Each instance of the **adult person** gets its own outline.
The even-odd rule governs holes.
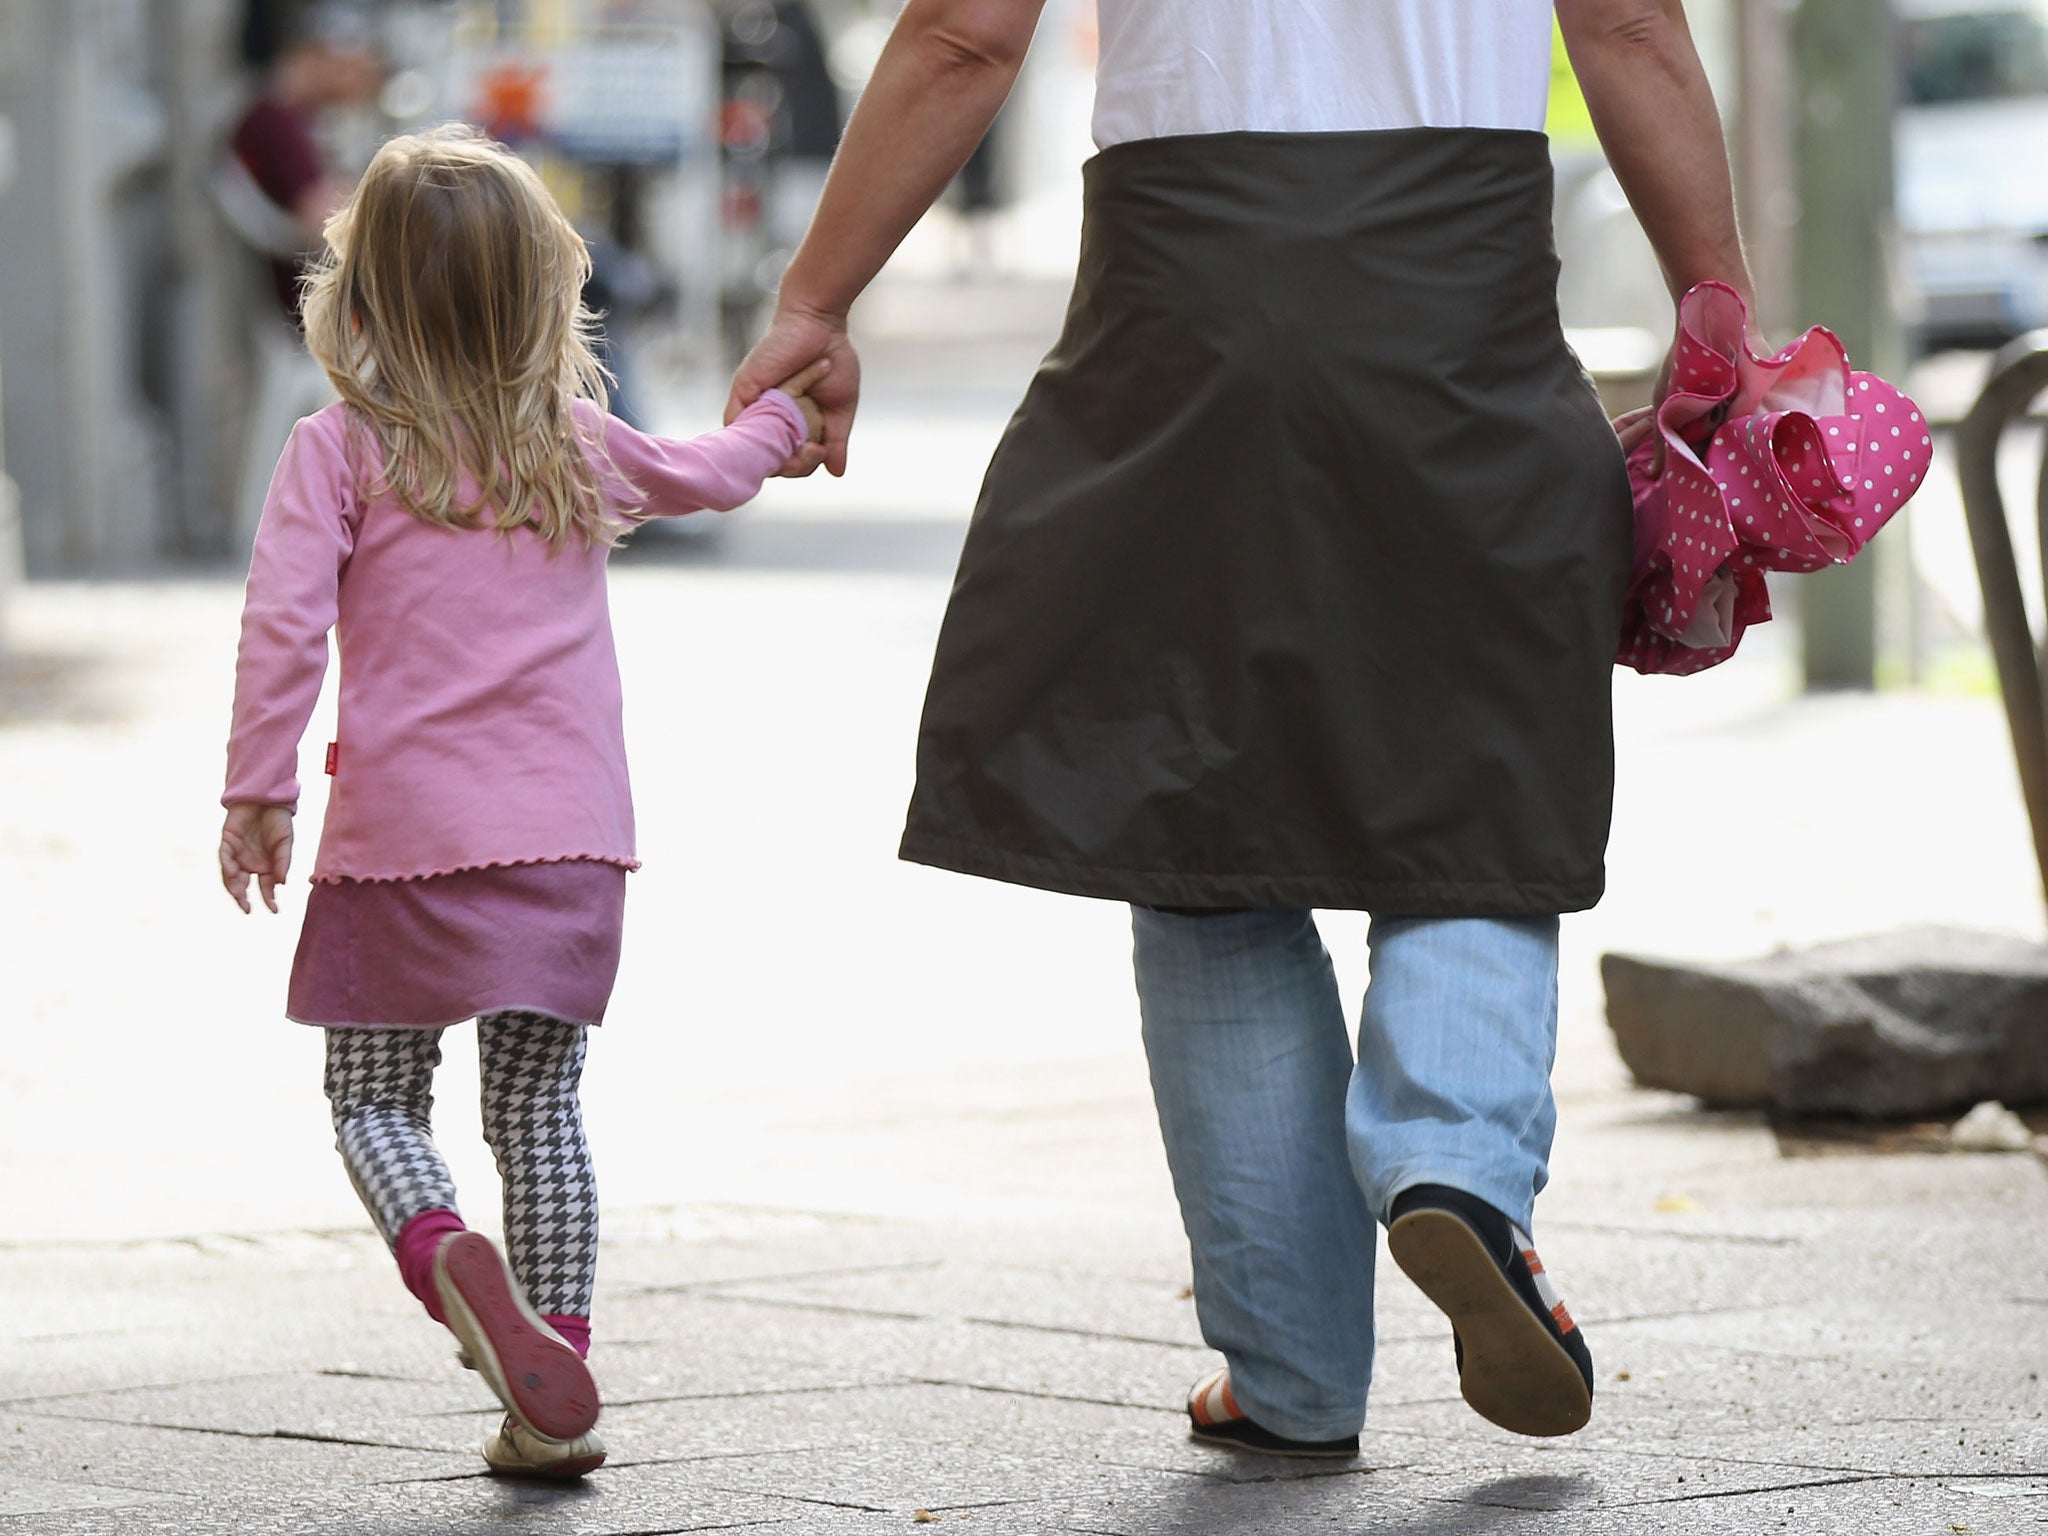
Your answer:
[[[968,536],[933,668],[903,855],[930,865],[1132,904],[1143,1033],[1170,1167],[1191,1244],[1199,1322],[1227,1364],[1189,1396],[1195,1434],[1267,1453],[1355,1455],[1372,1363],[1373,1221],[1387,1222],[1392,1255],[1452,1320],[1466,1401],[1522,1434],[1567,1434],[1591,1414],[1592,1361],[1527,1238],[1552,1139],[1558,917],[1600,897],[1612,782],[1610,672],[1631,552],[1630,499],[1620,449],[1558,327],[1545,116],[1551,0],[1099,0],[1101,48],[1080,273],[1064,332],[998,447]],[[827,443],[791,466],[843,472],[859,371],[844,328],[848,307],[972,149],[1014,81],[1042,0],[909,0],[861,100],[768,332],[736,376],[732,408],[821,357]],[[1676,292],[1715,278],[1750,296],[1720,124],[1678,0],[1556,0],[1555,10],[1603,143]],[[1353,1063],[1341,1001],[1310,908],[1371,912],[1372,970]]]
[[[247,317],[254,368],[232,523],[233,536],[245,543],[254,536],[277,458],[296,421],[326,405],[334,396],[324,373],[305,351],[300,339],[300,289],[314,256],[324,248],[324,224],[349,194],[354,180],[331,167],[315,135],[319,117],[328,110],[367,105],[379,95],[387,73],[367,11],[333,0],[310,6],[302,0],[251,0],[245,13],[243,58],[258,74],[252,95],[230,132],[210,179],[216,206],[269,280],[263,288],[251,287]]]
[[[215,184],[239,232],[267,255],[280,312],[297,327],[300,284],[313,253],[321,250],[325,223],[348,195],[353,179],[329,167],[315,134],[319,115],[328,110],[366,105],[376,99],[388,74],[364,14],[338,4],[300,5],[283,14],[273,0],[251,5],[245,30],[245,53],[261,73],[257,89],[235,125]]]

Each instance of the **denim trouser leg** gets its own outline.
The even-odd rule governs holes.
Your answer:
[[[1557,919],[1376,919],[1372,928],[1372,977],[1361,1022],[1355,1071],[1334,975],[1310,913],[1278,910],[1196,917],[1138,909],[1134,912],[1136,969],[1144,1036],[1166,1149],[1193,1255],[1197,1309],[1205,1339],[1228,1360],[1234,1396],[1257,1424],[1293,1439],[1337,1439],[1361,1427],[1372,1363],[1373,1218],[1384,1220],[1395,1196],[1414,1183],[1445,1183],[1483,1198],[1530,1231],[1534,1196],[1543,1185],[1556,1116],[1549,1086],[1557,1023]]]
[[[1353,1065],[1345,1017],[1328,957],[1308,911],[1273,911],[1194,917],[1140,909],[1134,912],[1136,970],[1145,1041],[1167,1155],[1191,1245],[1197,1310],[1205,1340],[1227,1358],[1236,1401],[1263,1428],[1291,1438],[1320,1441],[1354,1434],[1363,1423],[1373,1348],[1372,1292],[1375,1246],[1371,1215],[1351,1172],[1346,1148],[1344,1100]]]
[[[1399,1192],[1418,1183],[1440,1183],[1474,1194],[1504,1212],[1526,1232],[1533,1230],[1533,1201],[1545,1182],[1556,1117],[1550,1083],[1557,1029],[1558,919],[1375,919],[1371,928],[1372,969],[1359,1032],[1359,1061],[1349,1092],[1347,1127],[1353,1168],[1375,1216],[1383,1222]]]

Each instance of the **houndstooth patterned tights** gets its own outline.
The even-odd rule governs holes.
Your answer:
[[[595,1180],[581,1119],[578,1089],[586,1051],[586,1028],[540,1014],[511,1012],[490,1015],[478,1020],[483,1129],[502,1176],[507,1260],[534,1308],[544,1315],[590,1316],[598,1232]],[[431,1136],[432,1075],[440,1060],[440,1030],[329,1028],[324,1086],[332,1108],[338,1146],[354,1186],[388,1244],[415,1215],[434,1208],[456,1209],[454,1184]]]

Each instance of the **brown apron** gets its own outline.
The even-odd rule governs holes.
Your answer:
[[[1598,901],[1612,798],[1611,666],[1631,557],[1631,507],[1621,453],[1557,320],[1551,165],[1541,134],[1483,128],[1200,135],[1122,143],[1088,163],[1081,265],[1064,330],[995,452],[963,551],[926,701],[904,858],[1057,891],[1156,905],[1361,908],[1397,915],[1505,915],[1574,911]]]

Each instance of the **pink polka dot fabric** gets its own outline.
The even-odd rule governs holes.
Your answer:
[[[1734,653],[1746,628],[1771,618],[1765,571],[1807,572],[1850,561],[1918,488],[1930,464],[1931,431],[1915,403],[1881,378],[1852,371],[1838,338],[1819,327],[1769,358],[1759,358],[1747,344],[1747,308],[1732,288],[1704,282],[1682,299],[1670,392],[1657,414],[1656,429],[1631,452],[1628,465],[1635,507],[1635,560],[1617,663],[1644,673],[1688,674],[1714,666]],[[1664,472],[1655,474],[1658,443],[1664,450]]]

